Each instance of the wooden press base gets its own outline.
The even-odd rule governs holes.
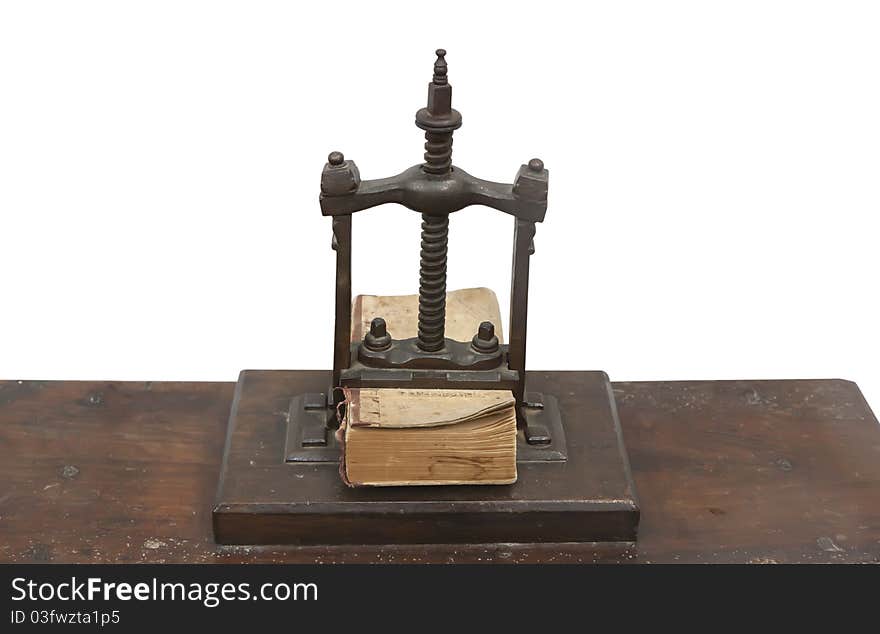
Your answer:
[[[309,371],[243,371],[240,376],[233,401],[213,519],[215,542],[223,544],[363,544],[502,543],[635,541],[639,510],[610,384],[603,372],[535,372],[528,374],[528,390],[554,395],[558,399],[566,436],[568,459],[564,462],[519,462],[517,483],[506,486],[391,487],[350,489],[341,482],[336,463],[285,463],[286,418],[290,399],[299,394],[325,391],[331,376]]]

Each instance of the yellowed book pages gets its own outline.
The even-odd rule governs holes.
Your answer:
[[[389,296],[359,295],[354,299],[352,307],[352,341],[360,341],[368,330],[373,317],[382,317],[386,322],[388,331],[394,339],[404,339],[416,337],[418,328],[418,295]],[[481,321],[489,321],[493,323],[500,343],[504,343],[499,304],[494,292],[487,288],[470,288],[451,291],[447,293],[446,306],[446,337],[458,341],[471,341]]]
[[[351,388],[346,391],[346,414],[340,433],[343,443],[341,470],[343,479],[349,486],[394,486],[482,484],[510,484],[516,481],[516,427],[515,402],[512,392],[499,390],[420,390]]]
[[[511,391],[502,390],[397,389],[385,388],[373,389],[361,388],[357,399],[350,404],[352,420],[357,421],[356,425],[387,428],[426,427],[452,424],[473,419],[514,406],[515,400]]]

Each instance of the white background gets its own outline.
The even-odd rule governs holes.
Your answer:
[[[450,2],[3,2],[0,14],[0,378],[234,380],[241,368],[328,368],[331,362],[334,260],[329,223],[316,205],[320,172],[328,151],[338,149],[357,162],[365,179],[389,175],[421,160],[423,138],[412,117],[424,103],[436,46],[447,47],[454,102],[465,118],[455,140],[455,164],[484,179],[510,181],[521,163],[539,155],[551,171],[550,204],[533,256],[528,365],[537,369],[605,369],[615,380],[840,377],[858,381],[870,402],[880,402],[877,218],[880,211],[880,7],[872,2]],[[355,217],[355,292],[412,293],[417,287],[419,217],[399,206]],[[483,208],[470,208],[452,216],[449,287],[491,286],[507,308],[511,219]],[[486,231],[497,235],[487,251]]]

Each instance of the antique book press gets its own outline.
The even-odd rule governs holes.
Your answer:
[[[331,153],[321,175],[320,208],[332,221],[332,248],[337,252],[333,370],[320,380],[308,371],[242,371],[236,387],[213,518],[216,542],[233,544],[438,543],[629,541],[636,539],[639,510],[610,384],[604,372],[526,372],[526,345],[529,269],[536,223],[545,220],[549,173],[537,158],[520,167],[512,184],[494,183],[474,177],[451,163],[453,132],[462,125],[461,114],[453,108],[444,50],[438,50],[426,106],[416,113],[415,123],[426,135],[424,162],[387,179],[361,180],[357,166],[338,152]],[[345,386],[450,389],[499,389],[512,391],[518,404],[517,483],[509,485],[347,488],[337,473],[340,451],[334,432]],[[358,300],[355,320],[370,324],[365,333],[352,319],[351,262],[352,214],[386,203],[396,203],[422,215],[422,227],[416,336],[394,339],[396,326],[379,315],[358,314],[367,305]],[[508,344],[499,341],[500,324],[485,319],[474,326],[472,336],[460,341],[447,336],[447,245],[449,215],[472,205],[485,205],[513,216],[514,232]]]

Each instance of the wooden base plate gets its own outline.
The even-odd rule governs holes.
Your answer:
[[[552,462],[518,462],[518,482],[504,486],[396,487],[350,489],[342,483],[335,463],[286,462],[285,446],[290,399],[296,395],[325,391],[331,376],[305,371],[243,371],[236,386],[213,517],[215,541],[222,544],[353,544],[590,542],[636,540],[639,510],[610,384],[604,372],[529,372],[527,388],[557,397],[566,436],[567,460]]]

